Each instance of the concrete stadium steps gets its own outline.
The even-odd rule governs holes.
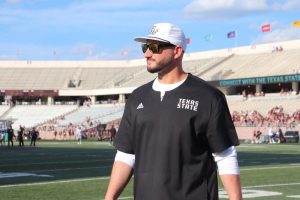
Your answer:
[[[92,122],[97,120],[101,122],[102,123],[106,123],[110,121],[112,121],[116,119],[121,119],[124,108],[124,104],[115,104],[117,105],[111,104],[102,104],[104,105],[99,105],[83,106],[78,109],[75,111],[67,115],[65,115],[63,119],[57,121],[57,124],[63,126],[69,125],[70,123],[75,124],[80,124],[85,123],[89,118]]]
[[[300,109],[300,99],[273,99],[257,100],[253,99],[251,100],[231,102],[227,102],[231,113],[234,111],[239,111],[237,112],[246,111],[251,111],[256,110],[262,114],[262,115],[266,116],[271,109],[277,106],[282,106],[283,108],[283,112],[291,115],[292,114],[296,111]]]
[[[221,78],[225,79],[233,79],[242,77],[245,78],[250,77],[269,76],[281,74],[293,74],[294,72],[293,70],[299,66],[300,60],[300,50],[284,50],[286,51],[271,53],[266,53],[247,55],[236,55],[234,56],[226,62],[221,63],[218,67],[218,69],[224,69],[231,70],[232,72],[231,74],[226,76]]]
[[[121,85],[118,87],[137,87],[142,85],[150,81],[155,79],[157,75],[158,74],[153,74],[148,72],[145,65],[145,69],[141,71],[137,74],[132,77],[132,78],[125,82]]]
[[[5,116],[3,115],[7,115],[6,114],[10,108],[10,106],[6,105],[1,105],[0,108],[0,119],[1,119]]]
[[[14,129],[18,129],[20,124],[21,125],[26,127],[30,127],[35,126],[49,120],[56,118],[65,114],[73,110],[77,109],[77,106],[73,105],[50,105],[52,106],[44,105],[18,105],[12,108],[8,114],[6,115],[4,119],[9,119],[13,121],[13,127]]]
[[[82,82],[80,88],[85,89],[111,88],[115,86],[115,84],[123,79],[128,76],[132,76],[135,72],[140,70],[142,66],[137,66],[133,67],[129,67],[105,68],[106,67],[100,68],[83,68],[79,77],[78,77]]]
[[[60,89],[64,87],[65,80],[68,80],[73,73],[75,69],[71,68],[15,68],[0,68],[0,72],[1,76],[0,83],[1,88],[10,89],[39,89],[37,90],[46,89]]]

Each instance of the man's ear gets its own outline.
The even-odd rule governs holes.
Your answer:
[[[184,52],[183,48],[180,46],[176,46],[174,49],[175,55],[174,53],[174,58],[177,59],[183,56]]]

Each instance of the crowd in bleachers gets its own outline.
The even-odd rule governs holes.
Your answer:
[[[85,105],[80,108],[75,112],[71,113],[67,115],[62,115],[56,118],[49,120],[45,123],[37,127],[38,129],[45,138],[49,139],[68,140],[76,138],[76,130],[79,128],[81,131],[84,139],[92,138],[100,140],[108,140],[110,137],[109,132],[112,125],[118,128],[120,117],[116,118],[110,117],[111,120],[107,122],[105,120],[108,116],[112,116],[116,113],[120,111],[123,107],[116,106],[106,107],[93,107],[90,105]],[[101,123],[106,123],[104,128]],[[70,119],[70,115],[73,115],[72,119]]]
[[[69,125],[65,126],[59,126],[48,124],[41,126],[37,129],[42,133],[47,134],[49,138],[47,139],[62,140],[71,140],[76,139],[76,130],[79,129],[81,130],[83,139],[96,139],[100,141],[105,140],[109,140],[110,136],[110,130],[113,126],[117,128],[118,128],[119,124],[119,120],[116,120],[103,125],[99,122],[98,124],[94,123],[93,125],[88,123],[84,122],[80,124],[74,124],[70,123]]]
[[[249,98],[260,97],[264,97],[267,95],[263,92],[265,91],[255,92],[243,90],[241,94],[242,94],[243,100],[248,100]],[[287,96],[298,95],[299,93],[299,91],[293,91],[293,89],[286,88],[282,88],[279,93],[278,97],[281,96],[285,96],[289,97]],[[269,96],[270,96],[270,93],[266,94]],[[240,95],[239,93],[236,95]]]
[[[278,52],[282,52],[283,51],[283,47],[281,46],[274,46],[272,50],[272,53]]]
[[[247,111],[233,111],[232,114],[232,119],[236,127],[237,126],[272,126],[289,127],[293,127],[297,124],[300,123],[300,109],[291,114],[284,112],[284,108],[281,106],[276,106],[269,110],[266,116],[264,116],[259,112],[257,110]]]

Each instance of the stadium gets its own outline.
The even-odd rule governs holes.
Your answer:
[[[91,133],[93,137],[99,136],[99,124],[103,129],[115,123],[117,127],[123,112],[124,104],[132,91],[143,84],[154,79],[155,75],[147,72],[144,59],[138,60],[108,61],[0,61],[1,78],[0,85],[1,92],[0,101],[0,119],[12,121],[14,130],[21,125],[29,129],[36,125],[39,129],[41,139],[54,139],[54,132],[64,135],[70,132],[70,126],[84,126],[87,132]],[[225,94],[239,134],[239,139],[251,139],[253,130],[258,124],[266,134],[266,127],[289,129],[299,130],[300,112],[299,102],[300,60],[300,40],[282,42],[257,45],[195,53],[190,53],[185,56],[183,64],[185,71],[193,74],[207,81],[219,89]],[[270,112],[280,112],[276,115],[270,116]],[[58,139],[66,139],[67,136],[56,138]]]
[[[25,165],[15,166],[15,160],[6,160],[6,164],[0,164],[1,172],[14,172],[14,178],[9,180],[0,176],[3,181],[0,185],[0,189],[7,199],[17,199],[22,198],[16,194],[37,187],[35,198],[28,195],[27,199],[69,199],[68,195],[76,194],[79,199],[99,199],[94,193],[99,193],[99,182],[106,181],[100,185],[100,192],[104,194],[115,151],[108,143],[110,136],[109,130],[113,125],[118,128],[124,109],[126,101],[133,90],[155,78],[156,74],[148,74],[144,59],[137,60],[91,61],[22,61],[18,60],[0,61],[0,120],[2,130],[11,123],[16,135],[20,126],[24,126],[27,133],[34,127],[38,129],[40,142],[45,146],[37,152],[31,148],[20,154],[21,150],[12,150],[0,147],[0,151],[23,161]],[[293,144],[299,142],[300,120],[300,97],[299,93],[300,71],[300,40],[288,41],[200,52],[189,53],[185,55],[183,64],[184,70],[203,79],[224,92],[240,141],[253,146],[241,146],[240,150],[242,159],[241,172],[245,176],[243,191],[245,198],[268,199],[299,199],[298,186],[299,188],[299,144]],[[279,128],[285,133],[292,133],[291,138],[286,138],[287,144],[270,144],[268,133],[270,129],[274,132],[278,132]],[[77,127],[83,128],[87,141],[82,150],[73,142],[76,138],[74,132]],[[22,156],[30,154],[49,158],[38,162],[31,159],[25,160]],[[120,199],[132,199],[131,189],[132,184],[129,184],[123,195]],[[259,139],[253,137],[258,131],[262,132]],[[50,198],[54,190],[60,195]],[[79,195],[87,190],[90,195]],[[101,155],[101,161],[92,158]],[[45,193],[40,193],[41,189],[45,191],[48,198],[44,198]],[[264,170],[256,172],[258,165]],[[226,194],[221,192],[221,198],[226,198]],[[67,157],[70,163],[63,163]],[[72,189],[63,188],[65,184]],[[275,172],[278,176],[272,178]],[[275,142],[280,143],[279,137]],[[19,176],[16,172],[23,172]],[[13,190],[15,194],[8,194]],[[60,177],[55,180],[51,177]],[[261,152],[258,148],[264,148]],[[21,179],[18,177],[30,177]],[[6,158],[1,156],[2,161]],[[290,180],[288,175],[293,176]],[[56,150],[51,151],[54,146]]]

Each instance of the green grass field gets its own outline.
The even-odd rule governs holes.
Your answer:
[[[16,146],[12,148],[0,147],[0,199],[7,200],[99,200],[103,199],[108,182],[109,176],[115,153],[115,151],[108,142],[85,141],[80,146],[74,141],[37,141],[37,147],[29,147],[27,142],[23,148]],[[238,148],[244,199],[267,200],[300,199],[300,144],[241,144]],[[132,199],[132,183],[130,183],[123,193],[120,199]],[[220,199],[227,199],[225,195],[220,184]]]

